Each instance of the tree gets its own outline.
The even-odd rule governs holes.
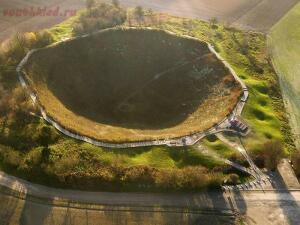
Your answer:
[[[9,41],[8,46],[8,50],[6,53],[6,57],[11,59],[17,62],[20,62],[22,58],[24,58],[28,50],[28,45],[27,47],[28,42],[25,35],[21,33],[16,33]]]
[[[279,162],[282,158],[284,155],[284,151],[282,143],[278,141],[269,141],[264,144],[263,154],[264,158],[264,163],[266,168],[270,170],[274,170],[276,169]]]
[[[151,8],[147,10],[147,15],[148,15],[150,19],[152,24],[156,24],[157,22],[156,16],[153,10]]]
[[[46,126],[45,126],[40,129],[39,137],[38,138],[39,142],[43,147],[48,148],[48,146],[51,141],[52,137],[52,133],[50,128]]]
[[[95,7],[96,3],[96,1],[94,0],[86,0],[86,7],[87,9],[91,9],[91,8]]]
[[[141,6],[137,6],[134,10],[134,14],[135,18],[139,23],[143,21],[144,19],[144,10]]]
[[[217,29],[218,19],[215,17],[214,17],[209,20],[209,21],[211,25],[211,27],[215,29],[216,27]]]
[[[51,33],[47,31],[39,31],[34,33],[36,37],[36,42],[34,44],[34,48],[42,48],[54,42],[54,39]]]
[[[95,32],[95,31],[112,27],[122,24],[126,21],[127,16],[127,12],[125,9],[121,8],[117,8],[111,4],[103,3],[102,3],[82,13],[81,14],[78,21],[73,26],[73,33],[76,35],[81,35],[87,33]]]
[[[230,174],[228,179],[228,183],[232,185],[237,185],[239,180],[239,176],[236,174]]]
[[[293,167],[297,176],[300,176],[300,150],[297,150],[297,151],[293,153],[291,159]]]
[[[112,0],[112,5],[116,7],[117,8],[121,7],[120,6],[120,4],[119,0]]]

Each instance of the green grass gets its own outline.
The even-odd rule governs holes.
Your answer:
[[[81,153],[85,154],[89,154],[89,156],[98,161],[107,165],[117,165],[126,167],[135,166],[148,166],[158,168],[182,168],[188,166],[197,166],[201,165],[211,169],[217,165],[220,166],[224,165],[223,163],[218,161],[211,157],[204,155],[192,147],[188,148],[171,148],[162,146],[158,147],[141,148],[113,150],[96,147],[92,145],[84,143],[79,145],[74,142],[64,142],[64,143],[52,146],[51,149],[58,154],[69,154],[69,152],[62,153],[61,150],[66,149],[65,144],[69,145],[68,149],[75,149]]]
[[[300,2],[294,8],[273,27],[268,38],[268,43],[272,57],[273,62],[276,69],[280,78],[282,91],[284,96],[287,101],[287,105],[290,115],[290,121],[294,130],[296,134],[296,140],[299,148],[300,146],[300,86],[300,66],[299,62],[300,58]]]
[[[49,29],[49,32],[53,35],[54,39],[56,42],[61,41],[63,40],[71,37],[73,33],[73,24],[78,21],[79,15],[72,17],[69,19]]]
[[[234,157],[237,155],[237,150],[235,150],[226,145],[218,139],[210,140],[209,138],[205,138],[201,143],[205,146],[214,151],[219,155],[219,157],[227,159]]]
[[[184,176],[189,176],[183,172],[191,173],[191,180],[196,176],[205,176],[196,182],[201,186],[197,190],[204,188],[210,183],[214,186],[219,185],[222,180],[223,176],[220,172],[212,174],[211,170],[217,167],[219,170],[226,167],[223,162],[216,160],[212,157],[207,156],[192,148],[173,148],[163,147],[132,149],[112,150],[99,148],[85,143],[80,143],[74,140],[66,140],[62,139],[56,144],[52,145],[47,149],[40,147],[33,148],[29,151],[24,152],[20,152],[2,145],[0,145],[0,161],[1,170],[23,178],[29,181],[57,187],[77,188],[85,190],[92,190],[141,191],[161,191],[165,190],[165,185],[171,185],[172,190],[185,190],[192,189],[187,184],[175,183],[167,179],[182,179],[184,181]],[[176,178],[171,174],[183,173]],[[139,186],[140,184],[147,185],[146,189]],[[155,183],[152,179],[156,179]],[[204,182],[200,185],[199,182]]]

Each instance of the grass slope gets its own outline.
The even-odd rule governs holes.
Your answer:
[[[296,140],[299,148],[300,146],[300,62],[299,64],[300,58],[300,3],[298,3],[281,21],[272,28],[268,41],[269,47],[271,51],[272,55],[272,59],[275,67],[278,73],[280,80],[283,94],[286,101],[286,105],[289,111],[290,115],[290,121],[296,135]]]
[[[71,41],[41,50],[33,55],[25,69],[28,79],[39,97],[40,102],[49,114],[52,117],[65,127],[78,133],[101,140],[112,142],[137,141],[162,139],[181,136],[208,129],[226,117],[233,109],[236,104],[241,93],[241,88],[234,78],[221,62],[211,53],[205,43],[192,39],[183,38],[158,30],[132,29],[112,29],[89,37]],[[49,61],[51,54],[56,56]]]

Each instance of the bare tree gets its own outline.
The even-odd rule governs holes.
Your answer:
[[[218,20],[216,17],[212,17],[209,21],[211,25],[212,28],[217,28]]]
[[[143,22],[144,18],[144,10],[141,6],[137,6],[134,10],[134,14],[135,18],[139,23]]]

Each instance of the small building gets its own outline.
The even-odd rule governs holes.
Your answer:
[[[230,129],[234,130],[242,134],[243,135],[247,135],[250,131],[249,127],[244,119],[239,116],[237,116],[229,120],[230,125]]]

